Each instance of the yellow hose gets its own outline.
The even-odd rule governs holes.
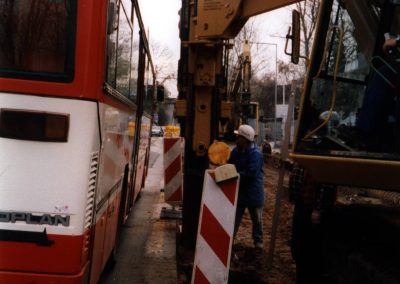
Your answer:
[[[343,37],[343,29],[338,26],[333,26],[328,30],[328,34],[334,32],[332,31],[337,30],[339,34],[339,40],[338,49],[336,55],[335,67],[333,77],[333,87],[332,85],[333,92],[332,97],[331,106],[329,110],[327,118],[318,126],[305,135],[305,139],[309,138],[328,123],[331,118],[336,101],[337,91],[337,76],[339,68],[341,49],[342,51]],[[313,79],[317,79],[321,73],[329,51],[329,40],[330,36],[326,37],[324,52],[323,57],[317,75]]]

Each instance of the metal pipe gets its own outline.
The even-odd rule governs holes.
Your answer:
[[[277,128],[277,88],[278,72],[278,68],[277,49],[278,51],[277,43],[257,42],[249,42],[252,44],[271,45],[275,47],[275,80],[274,93],[275,91],[274,98],[275,111],[274,116],[274,148],[276,148],[276,144]]]

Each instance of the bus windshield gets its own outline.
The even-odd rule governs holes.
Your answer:
[[[6,0],[0,2],[0,76],[29,79],[57,81],[71,81],[73,78],[73,55],[75,35],[75,20],[76,0],[43,0],[39,1],[31,0]]]

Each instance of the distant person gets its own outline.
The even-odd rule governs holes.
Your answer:
[[[267,135],[266,133],[265,138],[262,144],[262,153],[264,154],[271,155],[272,153],[272,149],[268,139],[268,133]]]
[[[263,157],[261,152],[257,145],[254,142],[255,131],[250,125],[241,125],[235,133],[236,135],[236,147],[233,149],[228,163],[234,164],[240,176],[239,192],[236,213],[234,235],[236,235],[244,213],[247,207],[250,214],[252,222],[252,237],[255,248],[262,249],[263,247],[263,221],[262,217],[263,213],[264,197],[263,164]]]

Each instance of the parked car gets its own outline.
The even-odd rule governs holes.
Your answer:
[[[164,133],[162,127],[158,125],[154,125],[153,124],[152,129],[151,133],[153,137],[154,136],[162,137]]]

